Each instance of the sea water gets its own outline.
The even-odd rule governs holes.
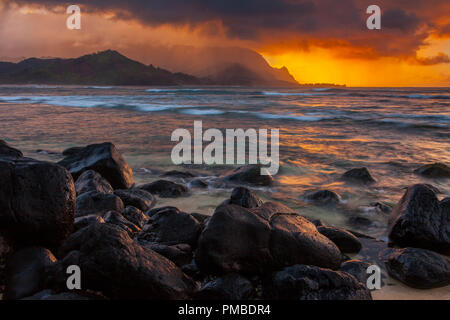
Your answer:
[[[175,166],[171,160],[171,151],[176,142],[171,141],[171,133],[178,128],[192,128],[194,121],[201,120],[204,129],[213,128],[221,129],[250,128],[279,129],[279,146],[280,168],[272,187],[253,188],[265,200],[280,201],[308,217],[321,219],[328,224],[348,228],[381,238],[386,238],[387,216],[372,206],[377,202],[393,207],[397,203],[407,186],[417,183],[429,183],[440,190],[439,199],[450,195],[449,180],[429,180],[416,175],[412,172],[423,164],[437,162],[450,163],[450,88],[302,88],[296,89],[228,87],[147,87],[10,85],[0,87],[0,137],[24,152],[26,156],[53,161],[63,158],[60,153],[65,148],[109,141],[115,144],[133,169],[137,184],[154,181],[165,171],[174,169],[192,171],[211,184],[209,188],[193,190],[191,197],[172,199],[159,199],[158,205],[174,205],[185,211],[212,214],[216,206],[229,196],[233,187],[217,183],[217,177],[233,167],[225,165],[217,166]],[[378,182],[369,186],[349,185],[338,179],[345,171],[355,167],[367,167]],[[341,196],[341,203],[335,207],[315,206],[305,201],[304,194],[321,189],[333,190]]]

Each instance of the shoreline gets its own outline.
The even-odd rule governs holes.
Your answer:
[[[244,222],[239,222],[239,220],[224,220],[216,225],[216,220],[219,219],[217,215],[222,215],[222,212],[228,212],[227,209],[233,215],[237,214],[236,219],[241,215],[248,215],[258,217],[257,219],[261,219],[261,227],[267,223],[269,223],[270,229],[263,232],[263,229],[258,229],[258,238],[253,238],[256,234],[246,241],[250,241],[248,245],[251,245],[252,241],[256,241],[256,239],[261,239],[257,241],[262,241],[264,238],[264,232],[270,232],[270,234],[278,234],[277,224],[281,222],[276,222],[272,219],[278,219],[279,212],[292,212],[285,216],[288,220],[282,222],[285,226],[282,228],[286,228],[289,224],[291,229],[292,227],[299,228],[294,234],[301,238],[292,238],[290,241],[289,238],[283,238],[284,240],[279,239],[281,245],[284,247],[291,241],[294,246],[300,245],[301,241],[312,241],[313,240],[305,240],[312,236],[315,240],[318,235],[321,240],[316,243],[315,241],[310,245],[322,247],[324,248],[319,250],[331,250],[327,252],[330,254],[335,250],[339,250],[336,252],[342,252],[343,239],[347,239],[346,242],[347,248],[349,243],[353,244],[351,248],[359,247],[359,249],[353,249],[351,250],[361,251],[355,255],[343,254],[348,257],[342,261],[344,262],[349,259],[361,259],[361,263],[365,263],[369,262],[369,264],[376,262],[380,263],[380,253],[385,251],[384,256],[391,255],[399,250],[397,249],[388,248],[387,243],[375,239],[371,239],[361,234],[357,233],[358,236],[356,237],[344,229],[337,228],[328,226],[327,221],[314,220],[310,217],[303,218],[299,213],[296,213],[289,208],[282,204],[278,204],[275,202],[270,202],[272,197],[265,198],[263,201],[253,190],[258,191],[258,186],[252,186],[255,182],[261,184],[261,186],[270,185],[274,182],[262,180],[257,176],[252,176],[254,171],[252,171],[254,166],[245,166],[238,170],[239,175],[233,174],[234,175],[224,174],[214,180],[206,181],[196,174],[192,174],[195,170],[188,169],[184,168],[179,171],[159,172],[159,179],[152,182],[152,180],[147,180],[145,185],[141,185],[139,181],[137,184],[133,181],[133,173],[131,169],[123,159],[121,155],[117,153],[109,153],[110,148],[114,148],[110,150],[115,150],[114,145],[104,144],[100,145],[92,145],[80,150],[86,150],[84,151],[80,151],[76,150],[72,153],[66,152],[64,160],[60,163],[68,168],[71,172],[74,178],[72,181],[68,180],[69,185],[75,181],[75,186],[77,195],[76,198],[76,212],[74,211],[72,221],[65,222],[65,224],[69,223],[69,225],[74,223],[78,231],[72,234],[72,231],[66,232],[62,236],[62,248],[59,243],[56,246],[56,250],[54,251],[61,260],[55,258],[51,258],[52,262],[50,264],[50,275],[46,271],[45,275],[41,274],[37,275],[38,279],[44,276],[47,278],[48,287],[38,289],[47,289],[52,288],[58,292],[61,288],[59,283],[62,279],[56,279],[61,277],[58,270],[68,262],[64,262],[70,256],[66,256],[63,260],[64,254],[60,252],[64,246],[67,246],[77,237],[73,238],[75,234],[79,234],[79,236],[83,236],[83,233],[95,232],[103,232],[103,229],[107,230],[113,227],[111,231],[116,230],[112,233],[118,233],[118,235],[122,232],[128,233],[130,240],[126,240],[128,244],[125,246],[133,246],[138,250],[144,250],[145,254],[153,256],[153,259],[157,259],[158,263],[166,264],[169,263],[172,277],[182,277],[177,280],[173,279],[173,281],[182,281],[177,283],[185,289],[178,288],[180,290],[176,295],[180,298],[179,294],[182,294],[184,298],[193,297],[191,293],[185,296],[189,292],[193,290],[194,296],[198,296],[212,285],[207,279],[211,276],[204,277],[205,275],[201,275],[206,271],[206,276],[210,271],[215,275],[219,275],[219,278],[215,278],[215,285],[217,285],[217,279],[220,279],[220,274],[232,272],[231,271],[243,262],[244,264],[235,271],[240,270],[242,271],[240,277],[228,281],[246,281],[245,276],[250,272],[258,270],[261,265],[255,261],[254,261],[247,255],[239,249],[236,248],[231,250],[239,250],[234,254],[243,254],[239,261],[233,262],[239,264],[230,268],[229,262],[226,262],[227,259],[235,259],[230,256],[225,255],[217,261],[214,257],[218,252],[222,252],[218,248],[214,249],[209,247],[209,243],[217,241],[219,245],[224,240],[223,245],[229,246],[231,243],[226,242],[228,237],[226,233],[228,229],[221,229],[224,227],[223,223],[229,223],[240,229],[239,224]],[[442,288],[425,290],[421,291],[413,290],[395,280],[394,282],[387,273],[383,264],[382,268],[384,276],[382,277],[384,285],[383,290],[372,292],[372,298],[377,299],[396,299],[396,295],[402,299],[408,298],[409,290],[411,293],[410,299],[426,299],[427,297],[431,297],[435,298],[449,288],[448,286]],[[192,196],[196,202],[199,199],[195,196],[196,192],[201,193],[201,190],[211,184],[216,187],[221,186],[226,188],[222,190],[232,190],[231,197],[229,192],[223,192],[223,196],[225,199],[229,199],[217,206],[213,215],[206,215],[195,213],[184,213],[184,209],[188,212],[190,211],[183,208],[183,202],[189,201]],[[361,276],[361,273],[357,274],[354,274],[355,279],[351,277],[344,281],[346,287],[345,294],[342,292],[336,295],[331,288],[324,288],[325,291],[315,292],[312,288],[308,289],[313,291],[307,294],[320,294],[323,298],[327,297],[333,299],[340,297],[345,299],[345,297],[352,299],[364,299],[370,296],[370,294],[365,287],[365,285],[361,286],[358,282],[354,282],[356,278]],[[115,158],[114,163],[123,163],[115,170],[119,170],[112,175],[109,171],[104,171],[104,174],[107,174],[108,180],[113,181],[115,185],[113,189],[111,187],[106,179],[100,175],[96,176],[96,173],[87,167],[78,173],[72,170],[78,170],[79,164],[75,167],[72,167],[71,161],[79,161],[75,163],[91,163],[95,159],[96,163],[100,163],[101,158],[106,156],[105,160],[109,157],[118,157],[120,158]],[[286,254],[282,251],[285,250],[277,251],[276,247],[270,247],[271,253],[270,263],[267,265],[277,265],[284,259],[293,260],[290,263],[286,262],[272,270],[271,272],[291,272],[289,268],[283,269],[284,268],[298,264],[302,261],[307,262],[304,259],[305,256],[294,254],[294,256],[281,258]],[[336,260],[333,260],[333,256],[327,256],[324,251],[321,254],[315,253],[316,257],[312,260],[308,260],[311,265],[303,272],[313,272],[315,265],[319,267],[331,267],[336,270],[336,267],[342,263],[340,262],[336,265]],[[30,160],[26,158],[21,159],[21,152],[14,149],[7,145],[4,145],[3,149],[10,153],[7,155],[0,155],[0,163],[11,162],[15,167],[19,163],[25,163],[27,167]],[[49,169],[54,168],[64,174],[60,166],[45,162],[35,161],[29,164],[35,166],[49,166]],[[318,203],[312,203],[307,205],[310,206],[323,205],[323,200],[327,201],[326,207],[330,205],[329,201],[335,201],[331,193],[331,197],[324,199],[322,194],[319,199],[315,197],[319,196],[314,195],[314,201],[321,201]],[[55,239],[43,240],[47,238],[41,238],[41,240],[32,240],[26,243],[37,245],[41,243],[54,243]],[[279,292],[279,297],[286,297],[284,292],[278,290],[284,290],[283,287],[278,287],[282,284],[274,282],[268,286],[276,286],[276,292]],[[176,230],[176,224],[181,222],[184,221],[182,225],[187,223],[191,225],[180,234],[180,230]],[[119,285],[115,290],[124,291],[115,297],[123,297],[133,295],[132,293],[124,289],[122,290]],[[347,273],[338,272],[325,275],[330,277],[343,276],[348,277]],[[240,233],[233,236],[234,241],[241,242],[236,237],[247,237],[250,235]],[[21,243],[24,239],[17,238],[17,235],[13,234],[9,234],[8,237],[12,238],[16,237],[15,242]],[[20,244],[15,248],[19,249],[18,253],[12,254],[15,256],[27,248]],[[319,234],[318,230],[327,234],[332,231],[333,236],[330,234],[331,239]],[[222,290],[226,290],[220,286],[217,288],[207,290],[220,290],[213,292],[224,294]],[[113,299],[117,293],[111,296],[109,290],[105,286],[102,290],[106,290],[106,296],[110,295]],[[95,257],[95,253],[84,252],[83,246],[79,249],[81,254],[94,254],[93,258]],[[255,280],[256,284],[252,281],[247,285],[251,287],[258,284],[260,280]],[[253,177],[252,184],[245,180],[249,175]],[[97,204],[90,199],[104,199]],[[111,263],[117,263],[114,255],[109,258],[112,259]],[[268,291],[258,298],[267,298]],[[142,212],[129,204],[133,204],[143,210]],[[293,214],[298,221],[290,221]],[[173,293],[167,292],[169,298],[174,297]],[[94,289],[102,289],[102,285],[98,288],[96,283],[93,288]],[[35,239],[41,236],[39,232],[34,235]],[[98,164],[96,168],[102,172],[102,167]],[[16,285],[24,286],[20,282],[20,280],[15,280],[19,282],[14,284]],[[429,187],[425,187],[424,192],[433,192],[426,188]],[[216,230],[223,230],[219,232],[211,231],[215,228],[219,228]],[[73,208],[71,210],[75,210],[75,199],[74,197]],[[20,230],[15,225],[12,230]],[[174,262],[182,268],[180,269],[172,263]],[[7,287],[7,292],[9,292],[9,297],[11,297],[11,292]],[[46,255],[53,256],[50,250]],[[194,258],[193,262],[189,262],[190,260],[188,257]],[[278,255],[279,255],[279,259],[271,260]],[[447,299],[450,297],[442,296],[441,299]],[[55,248],[55,244],[51,244],[50,248]],[[166,272],[159,268],[157,272]],[[318,268],[316,272],[325,272]],[[367,176],[368,182],[369,181],[370,173],[366,172],[369,176]],[[144,275],[136,275],[136,277],[141,277],[145,276],[145,272]],[[222,202],[221,199],[216,198],[217,202]],[[175,206],[181,209],[177,209],[168,206]],[[85,176],[89,172],[93,173],[89,176]],[[249,264],[255,265],[249,269]],[[146,278],[145,281],[155,281]],[[150,292],[143,292],[143,294],[151,294]],[[104,148],[97,151],[93,151],[99,148]],[[157,283],[153,283],[153,285],[162,285]],[[284,213],[279,217],[284,217],[285,213]],[[62,223],[59,217],[58,223]],[[303,246],[304,250],[310,250]],[[118,250],[116,254],[122,254]],[[419,259],[414,263],[420,263]],[[89,270],[88,273],[95,271],[93,270]],[[105,271],[108,272],[114,272],[113,270]],[[120,191],[117,189],[124,189],[124,191]],[[90,153],[91,148],[94,153]],[[84,188],[81,192],[79,188]],[[159,223],[157,219],[162,219]],[[163,221],[165,221],[163,225],[160,225]],[[172,234],[173,230],[177,234]],[[180,237],[185,237],[183,241]],[[338,244],[339,249],[337,249],[336,244]],[[67,249],[64,249],[66,253],[68,253]],[[388,256],[392,258],[389,259],[394,259],[395,257]],[[118,268],[125,267],[119,265]],[[89,281],[86,285],[90,286]],[[210,221],[209,223],[205,223],[205,221]],[[76,244],[70,244],[71,247]],[[268,255],[264,260],[270,257]],[[196,266],[195,262],[200,264]],[[90,269],[87,265],[84,267]],[[124,211],[125,206],[127,206],[126,210]],[[359,175],[357,179],[361,179]],[[192,184],[194,180],[196,184]],[[109,187],[111,191],[107,191]],[[326,197],[330,197],[328,193]],[[67,199],[67,195],[63,197]],[[55,214],[59,214],[55,210]],[[288,241],[287,243],[283,243],[284,241]],[[213,249],[213,253],[209,251]],[[196,269],[200,266],[200,270]],[[355,271],[347,271],[351,273]],[[245,296],[241,296],[239,300]],[[21,209],[18,209],[19,214]],[[33,238],[33,235],[28,235]],[[307,237],[302,240],[302,237]],[[106,248],[102,249],[99,250],[106,250]],[[20,263],[17,267],[20,268]],[[193,289],[193,286],[198,289]],[[263,223],[264,220],[268,222]],[[282,237],[287,237],[287,233],[286,235]],[[429,252],[425,250],[424,253]],[[168,263],[171,259],[173,261]],[[163,226],[168,223],[169,225]],[[140,289],[145,291],[144,288]],[[83,296],[82,292],[79,293]],[[398,210],[396,207],[394,210]],[[106,226],[112,226],[107,228]],[[155,253],[157,251],[159,255]],[[86,256],[87,259],[90,256]],[[268,271],[264,271],[266,274]],[[109,274],[110,277],[113,274]],[[309,275],[313,277],[313,274]],[[183,278],[187,276],[189,278]],[[243,274],[244,278],[241,278]],[[57,281],[54,284],[53,281]],[[268,284],[264,284],[265,287]],[[250,294],[249,292],[244,294]],[[180,222],[175,222],[179,220]],[[250,226],[244,228],[249,228]],[[56,226],[51,226],[52,228]],[[299,231],[304,230],[306,231]],[[344,249],[349,250],[351,249]]]

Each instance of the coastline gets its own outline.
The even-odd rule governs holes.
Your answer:
[[[55,210],[54,224],[64,226],[72,222],[60,220],[60,212],[72,207],[76,229],[94,223],[85,240],[89,246],[83,249],[72,242],[73,232],[64,227],[57,232],[87,260],[107,254],[109,263],[115,264],[125,249],[142,253],[145,270],[164,275],[177,283],[175,292],[166,292],[168,298],[194,298],[192,294],[208,284],[223,285],[220,268],[252,264],[251,270],[275,264],[274,269],[260,271],[266,276],[298,263],[311,267],[284,270],[293,276],[301,270],[311,282],[319,268],[338,270],[335,247],[324,238],[307,249],[317,245],[324,250],[311,261],[302,260],[301,248],[285,254],[291,245],[296,246],[307,240],[296,236],[314,234],[320,229],[331,237],[335,228],[357,248],[361,242],[360,253],[345,253],[345,259],[361,259],[360,268],[374,262],[382,267],[382,289],[371,292],[372,299],[447,299],[448,286],[432,289],[414,289],[392,278],[385,269],[385,259],[392,248],[388,248],[390,217],[409,187],[422,204],[424,199],[434,198],[434,206],[445,206],[443,199],[450,196],[448,178],[417,174],[416,170],[427,164],[450,161],[446,137],[448,116],[442,106],[444,93],[437,89],[429,91],[393,90],[358,90],[294,91],[275,89],[234,88],[206,89],[89,88],[61,86],[57,88],[30,88],[16,87],[5,89],[0,97],[0,112],[4,124],[0,129],[0,135],[9,145],[22,151],[26,158],[36,159],[39,166],[48,166],[39,183],[52,188],[62,183],[67,191],[71,189],[67,180],[53,180],[45,174],[54,170],[60,179],[65,176],[55,164],[66,158],[62,150],[112,141],[131,170],[118,176],[97,177],[93,174],[85,181],[101,187],[100,193],[92,196],[67,194],[60,189],[51,192],[73,200],[75,205],[60,199],[65,208]],[[170,154],[173,145],[170,141],[171,132],[178,127],[191,130],[194,120],[202,120],[205,128],[280,128],[280,169],[270,186],[226,181],[222,178],[239,166],[172,165]],[[199,247],[198,232],[206,227],[205,219],[211,219],[224,202],[231,200],[236,189],[253,196],[240,198],[247,205],[251,202],[256,208],[228,209],[230,214],[256,216],[262,227],[253,233],[257,238],[235,241],[248,233],[237,234],[228,239],[227,230],[238,230],[235,219],[222,221],[232,226],[210,233],[208,237],[218,236],[203,243],[200,275],[191,262]],[[309,293],[325,299],[368,298],[367,291],[354,281],[333,271],[319,276],[345,282],[343,291],[338,294],[333,290]],[[59,268],[66,267],[66,263],[77,264],[58,244],[49,244],[41,240],[26,243],[51,249],[32,253]],[[218,262],[212,256],[258,240],[271,256],[261,253],[258,261],[247,260],[247,253],[237,262],[224,255]],[[398,248],[419,248],[419,251],[398,252],[390,260],[406,259],[418,264],[441,257],[427,251],[431,246],[408,240]],[[160,223],[174,226],[176,236],[184,234],[185,238],[167,241],[159,238],[170,231],[157,228],[158,223],[147,223],[148,219],[162,219],[165,215],[189,221],[193,232],[185,234],[176,222]],[[108,291],[107,280],[116,272],[103,265],[93,268],[81,265],[82,270],[88,269],[88,286]],[[261,277],[248,275],[248,270],[224,282],[240,284],[261,294]],[[275,247],[267,246],[267,232],[276,234],[287,226],[295,231]],[[341,178],[351,169],[367,167],[363,174],[369,183],[349,183]],[[105,297],[152,298],[153,293],[140,287],[141,292],[125,291],[119,294],[109,291]],[[13,202],[27,204],[35,197],[33,168],[26,175],[31,182],[19,187],[26,189],[27,200]],[[266,212],[282,211],[283,222],[275,221],[261,213],[260,204],[278,203]],[[135,281],[159,286],[147,272],[139,273],[123,270],[136,276]],[[51,279],[53,293],[67,294],[59,279]],[[98,274],[104,281],[99,288],[91,283],[97,268],[110,274]],[[7,160],[9,169],[23,162],[25,168],[34,167],[28,160]],[[111,243],[93,243],[96,234],[103,234]],[[142,214],[124,204],[124,199],[142,207]],[[164,268],[151,269],[145,259],[158,261]],[[128,263],[116,265],[117,269],[135,267],[128,258],[122,257]],[[205,243],[222,243],[223,248],[208,249]],[[128,181],[131,176],[135,187],[145,186],[146,190],[136,192]],[[53,208],[57,203],[49,200],[41,208]],[[113,288],[127,290],[127,284],[115,283]],[[433,280],[422,276],[427,286],[436,286]],[[71,177],[77,186],[81,171]],[[110,245],[120,239],[122,250]],[[17,208],[16,213],[27,214],[26,208]],[[75,298],[86,298],[86,292],[79,292]],[[25,227],[15,226],[19,236]],[[76,216],[78,210],[88,210],[81,216]],[[53,270],[53,275],[61,274],[62,270]],[[96,246],[101,252],[90,252]],[[101,205],[92,207],[97,200]],[[39,231],[34,237],[42,238]],[[377,241],[363,235],[383,240]]]
[[[422,300],[427,299],[450,299],[445,294],[448,290],[449,286],[433,289],[421,290],[413,289],[390,277],[387,273],[380,256],[385,250],[389,250],[386,242],[374,239],[366,238],[362,233],[359,239],[362,244],[362,251],[356,254],[350,254],[347,259],[357,259],[365,263],[371,264],[376,263],[380,265],[383,271],[383,285],[381,290],[376,290],[372,292],[372,298],[381,300],[400,299],[398,300],[406,299],[411,300],[418,299]],[[202,198],[202,188],[193,187],[191,186],[188,193],[180,196],[170,196],[170,197],[154,195],[154,200],[156,204],[152,210],[161,210],[156,208],[173,207],[177,207],[186,212],[191,212],[188,205],[182,205],[191,202],[196,204],[208,198]],[[148,179],[148,171],[147,178],[141,177],[136,180],[136,185],[140,185],[143,183],[149,183],[158,179],[164,179],[168,181],[172,181],[176,184],[179,183],[186,186],[190,185],[189,181],[197,178],[204,179],[205,177],[200,174],[191,176],[193,169],[183,169],[182,172],[189,173],[189,177],[179,176],[181,171],[167,171],[172,173],[168,176],[163,171],[153,171],[152,178]],[[218,207],[224,200],[229,199],[231,193],[230,190],[234,192],[234,188],[239,187],[250,188],[251,192],[256,192],[254,196],[260,198],[256,195],[261,188],[252,186],[244,182],[232,183],[224,188],[219,188],[218,191],[223,197],[216,197],[208,199],[211,201],[208,207]],[[206,219],[210,219],[212,215],[207,210],[202,214]],[[264,202],[271,201],[270,197],[267,197],[262,200],[257,200]],[[40,157],[48,157],[50,156],[41,152]],[[323,225],[328,225],[323,220],[318,226]],[[119,222],[111,222],[106,223],[116,224]],[[53,153],[50,157],[56,158]],[[136,239],[140,239],[138,233]]]

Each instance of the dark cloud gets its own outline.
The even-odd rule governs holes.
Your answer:
[[[406,13],[404,10],[397,8],[393,9],[389,9],[382,13],[382,27],[390,29],[398,29],[404,32],[413,31],[417,29],[421,22],[421,21],[414,13],[410,14]]]
[[[364,0],[221,0],[130,0],[126,1],[118,0],[76,0],[77,4],[82,5],[88,10],[122,10],[128,12],[130,17],[136,18],[147,24],[196,24],[214,20],[221,20],[234,36],[240,37],[240,30],[245,38],[252,34],[256,36],[267,29],[284,29],[288,31],[316,31],[339,29],[343,31],[364,27],[365,10],[370,3]],[[420,21],[414,14],[409,14],[399,8],[391,9],[386,3],[387,10],[383,12],[384,25],[388,28],[396,28],[404,30],[408,28],[415,28]],[[73,4],[71,2],[52,0],[17,0],[16,3],[23,4],[35,3],[48,6]],[[411,1],[413,7],[415,1]]]
[[[112,0],[77,0],[76,3],[91,11],[121,10],[120,16],[137,19],[146,24],[152,25],[167,24],[180,25],[189,24],[194,25],[216,20],[221,21],[232,36],[245,38],[258,36],[263,29],[280,29],[285,28],[296,30],[309,29],[311,24],[315,23],[309,18],[316,13],[314,1],[278,0],[157,0],[130,0],[126,1]],[[16,3],[23,4],[39,4],[47,6],[62,5],[69,5],[69,2],[53,0],[17,0]]]
[[[437,55],[433,57],[429,57],[425,58],[418,57],[417,56],[415,60],[417,64],[426,66],[439,64],[446,63],[450,63],[450,58],[448,55],[441,52]]]
[[[450,38],[450,23],[447,24],[436,28],[437,29],[436,32],[439,37]]]
[[[276,42],[280,38],[293,39],[293,44],[308,39],[316,39],[326,47],[328,40],[332,45],[337,40],[347,46],[357,46],[378,55],[405,55],[414,56],[418,46],[423,45],[430,32],[431,18],[442,15],[439,11],[447,5],[448,0],[399,0],[395,1],[379,0],[379,4],[382,9],[382,30],[372,32],[366,28],[366,8],[374,2],[370,0],[208,0],[78,0],[74,2],[83,6],[83,11],[114,11],[120,19],[136,19],[144,24],[153,26],[165,24],[198,26],[215,21],[222,25],[228,38],[247,40],[258,42]],[[54,0],[16,0],[20,4],[36,4],[51,7],[57,5],[68,5],[73,3]]]
[[[124,16],[136,18],[147,24],[153,25],[164,24],[199,24],[207,21],[220,20],[232,36],[247,38],[252,35],[256,37],[268,30],[305,31],[313,31],[328,30],[332,27],[337,28],[342,27],[353,28],[357,25],[361,28],[365,9],[357,6],[354,0],[322,0],[318,1],[312,0],[188,0],[130,0],[126,1],[112,0],[76,0],[77,4],[82,5],[88,10],[121,10],[127,12]],[[17,0],[16,3],[23,4],[39,4],[48,6],[73,4],[65,1],[49,0]]]

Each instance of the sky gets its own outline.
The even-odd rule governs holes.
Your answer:
[[[107,49],[113,49],[131,57],[142,57],[142,52],[156,46],[235,46],[249,48],[258,52],[274,67],[286,66],[294,77],[301,83],[333,83],[351,86],[450,86],[450,1],[446,0],[225,0],[76,0],[70,3],[53,0],[22,0],[16,1],[0,0],[0,60],[28,57],[72,57]],[[367,6],[377,4],[382,9],[381,30],[369,30],[366,26]],[[66,28],[67,8],[72,3],[81,6],[81,30],[70,30]]]

